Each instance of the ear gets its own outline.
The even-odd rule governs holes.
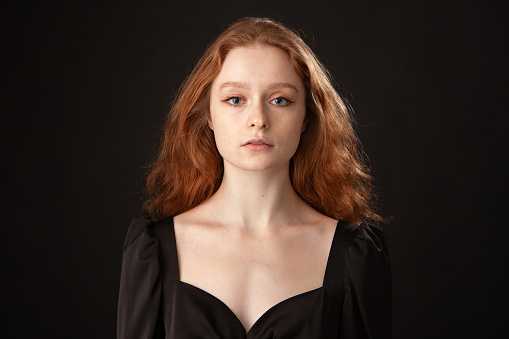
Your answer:
[[[207,123],[210,129],[213,130],[213,125],[210,112],[207,111],[206,114],[207,119]]]
[[[301,134],[304,133],[305,130],[307,126],[307,117],[305,117],[305,118],[302,125]]]

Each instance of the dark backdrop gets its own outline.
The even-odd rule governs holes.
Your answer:
[[[1,332],[10,338],[46,337],[59,338],[114,338],[116,309],[123,239],[131,219],[141,213],[145,168],[151,158],[167,106],[172,95],[211,40],[230,22],[244,16],[270,16],[298,29],[335,77],[338,91],[352,103],[359,124],[357,130],[368,154],[381,194],[380,203],[385,214],[396,216],[386,231],[392,259],[394,283],[394,338],[484,338],[505,327],[508,293],[504,274],[507,269],[505,208],[507,204],[504,167],[507,112],[505,99],[507,78],[505,57],[507,6],[487,1],[338,1],[333,4],[318,0],[301,4],[291,0],[257,3],[194,1],[151,4],[53,2],[21,3],[2,8],[2,72],[3,88],[2,117],[3,207],[7,216],[2,230],[3,288],[2,308],[6,311]]]

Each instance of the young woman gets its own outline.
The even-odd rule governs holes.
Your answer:
[[[372,209],[370,177],[361,160],[359,147],[347,108],[333,88],[326,70],[299,36],[282,24],[269,19],[246,18],[233,23],[209,47],[182,86],[167,118],[160,151],[146,182],[150,196],[144,207],[145,215],[133,220],[129,228],[124,247],[118,314],[118,338],[216,338],[227,339],[250,338],[389,338],[391,334],[391,270],[386,244],[381,229],[367,222],[375,223],[381,219]]]

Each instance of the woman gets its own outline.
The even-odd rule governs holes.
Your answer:
[[[382,231],[377,227],[362,221],[378,222],[381,218],[371,208],[370,177],[361,161],[359,148],[348,111],[333,87],[326,71],[300,37],[282,24],[269,19],[246,18],[233,23],[209,47],[181,88],[166,121],[161,148],[147,181],[150,197],[144,206],[145,215],[132,221],[124,246],[118,317],[118,338],[389,338],[391,330],[391,274],[388,254]]]

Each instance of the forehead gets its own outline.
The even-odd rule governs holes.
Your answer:
[[[279,48],[273,46],[263,45],[251,45],[253,46],[239,47],[235,48],[228,53],[224,61],[220,72],[214,81],[214,86],[226,82],[240,82],[255,85],[268,85],[274,83],[286,82],[291,83],[299,89],[303,89],[303,83],[301,78],[295,70],[288,54]]]

